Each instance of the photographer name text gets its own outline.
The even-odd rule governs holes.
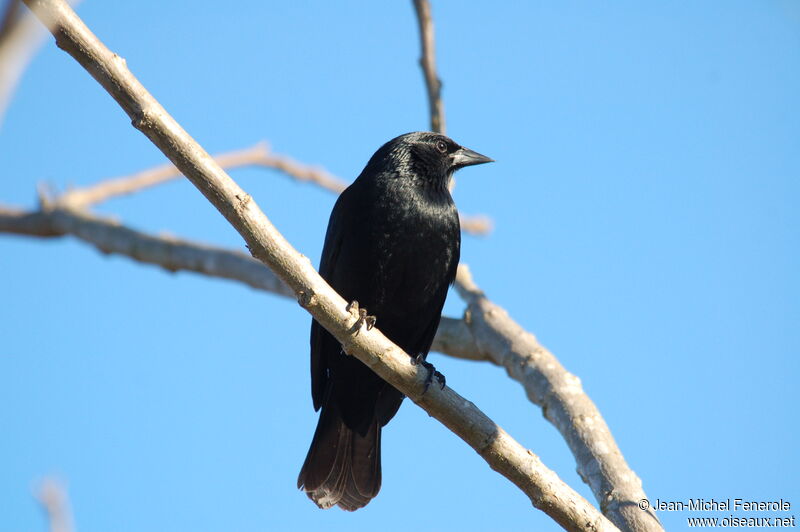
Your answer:
[[[754,501],[737,498],[713,499],[694,498],[694,499],[670,501],[656,499],[650,502],[649,506],[656,511],[722,511],[745,512],[774,512],[778,511],[783,512],[790,511],[791,507],[791,502],[782,499],[771,501]]]

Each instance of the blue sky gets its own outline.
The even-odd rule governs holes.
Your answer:
[[[456,141],[496,159],[497,163],[461,172],[454,198],[463,212],[489,214],[497,227],[487,238],[464,237],[463,255],[481,287],[579,376],[652,499],[785,499],[800,508],[797,406],[800,340],[800,218],[796,205],[800,190],[800,6],[795,1],[723,2],[506,2],[491,6],[439,0],[433,6],[449,133]],[[74,239],[36,240],[0,235],[0,530],[44,530],[44,520],[30,493],[36,480],[53,473],[67,482],[79,531],[128,530],[408,530],[555,530],[556,525],[447,430],[409,402],[384,432],[383,487],[377,499],[360,512],[319,511],[294,486],[316,422],[308,389],[308,316],[286,300],[223,281],[136,264],[123,257],[104,256]],[[235,10],[202,1],[108,3],[86,0],[78,12],[186,129],[212,153],[240,148],[266,138],[277,152],[324,167],[346,180],[354,179],[376,147],[397,134],[427,128],[427,103],[418,66],[417,28],[410,2],[240,2]],[[0,203],[33,207],[36,184],[80,185],[160,164],[164,159],[88,74],[49,41],[27,71],[0,131]],[[563,440],[500,368],[431,355],[451,386],[474,402],[593,503]],[[243,250],[242,240],[191,185],[177,182],[99,207],[132,226]],[[317,262],[333,196],[270,171],[251,169],[232,173],[297,249]],[[668,529],[683,529],[689,513],[660,513]],[[464,307],[451,293],[445,313],[458,316]]]

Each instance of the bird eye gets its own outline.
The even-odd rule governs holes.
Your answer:
[[[447,153],[448,149],[447,145],[444,141],[440,140],[436,142],[436,148],[442,153]]]

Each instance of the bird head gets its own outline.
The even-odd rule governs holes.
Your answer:
[[[444,135],[431,132],[413,132],[396,137],[385,144],[373,155],[364,171],[365,174],[380,174],[411,178],[434,184],[446,186],[455,170],[465,167],[494,161],[492,159],[460,145]]]

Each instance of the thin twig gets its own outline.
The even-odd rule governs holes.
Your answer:
[[[41,26],[27,10],[20,12],[18,0],[8,0],[5,7],[0,35],[0,120],[1,120],[20,79],[22,74],[46,35]]]
[[[431,123],[431,130],[442,134],[446,134],[446,128],[443,103],[441,97],[442,84],[437,74],[435,60],[435,40],[431,10],[428,0],[414,0],[414,5],[419,27],[422,54],[420,59],[420,63],[423,73],[427,90],[429,105],[429,112]]]
[[[24,72],[47,34],[33,15],[26,9],[20,9],[22,3],[18,0],[7,0],[0,24],[0,125],[4,116],[13,94]],[[81,0],[73,0],[71,4],[76,5]]]
[[[46,478],[39,485],[35,495],[47,516],[49,528],[49,532],[74,532],[74,525],[68,495],[66,489],[62,483],[52,478]]]
[[[359,359],[468,443],[494,468],[514,483],[531,498],[532,502],[568,530],[615,530],[614,526],[590,504],[545,467],[535,455],[521,446],[476,407],[449,388],[432,387],[425,392],[426,370],[412,364],[409,356],[392,343],[377,329],[352,331],[359,318],[347,311],[348,305],[315,271],[308,260],[296,251],[273,226],[256,204],[178,124],[129,71],[121,58],[107,49],[90,31],[64,0],[23,0],[40,18],[51,26],[58,45],[77,60],[112,96],[129,115],[134,126],[145,134],[184,174],[228,220],[246,241],[252,254],[266,264],[293,290],[302,306],[342,344],[344,350]]]
[[[493,224],[491,218],[482,215],[472,216],[467,216],[459,212],[460,227],[463,232],[474,235],[486,235],[492,232],[493,228]]]
[[[311,182],[327,190],[338,193],[344,190],[346,184],[323,169],[301,164],[287,157],[271,153],[266,142],[261,142],[251,147],[219,154],[214,157],[221,167],[229,169],[247,166],[259,166],[277,169],[298,180]],[[94,185],[72,189],[61,196],[60,200],[76,208],[83,208],[106,201],[114,197],[126,195],[181,177],[181,173],[171,162],[130,175],[104,180]]]

